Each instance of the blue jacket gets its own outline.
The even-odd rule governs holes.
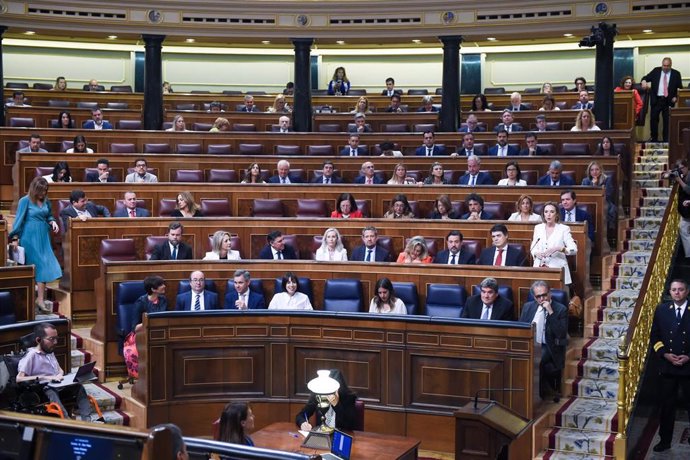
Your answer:
[[[594,242],[594,224],[592,216],[587,212],[576,207],[575,210],[575,218],[576,222],[581,222],[588,221],[588,235],[590,240]],[[565,211],[561,206],[560,211],[561,222],[565,224]]]
[[[559,187],[569,187],[575,185],[574,181],[569,177],[561,174],[559,182]],[[546,174],[538,180],[537,185],[544,186],[551,186],[551,178],[550,174]]]
[[[443,156],[447,155],[447,153],[445,147],[440,145],[434,145],[432,151],[432,156]],[[423,145],[416,149],[415,154],[415,155],[420,156],[426,156],[427,146]]]
[[[520,154],[519,149],[512,145],[508,144],[507,147],[507,156],[517,156]],[[488,150],[488,155],[491,156],[497,156],[498,154],[498,145],[495,145]]]
[[[95,129],[95,122],[92,120],[87,120],[83,125],[83,129]],[[110,130],[114,128],[113,127],[111,123],[107,121],[103,120],[102,123],[102,129],[106,129]]]
[[[191,290],[184,293],[177,295],[175,310],[178,311],[192,311],[192,297],[193,292]],[[204,305],[204,310],[214,310],[219,308],[218,301],[218,295],[211,291],[205,289],[203,293]]]
[[[248,299],[248,309],[266,309],[265,301],[263,296],[253,291],[249,290]],[[236,309],[235,302],[239,299],[239,295],[235,289],[231,289],[225,296],[224,309]]]
[[[489,173],[480,171],[477,175],[476,181],[476,185],[495,185],[494,181]],[[461,185],[469,185],[470,175],[471,174],[467,173],[460,177],[458,184]]]

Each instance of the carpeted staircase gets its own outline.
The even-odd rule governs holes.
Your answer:
[[[584,328],[585,343],[576,362],[566,364],[576,367],[565,375],[577,375],[564,383],[571,391],[570,397],[555,413],[553,426],[548,435],[548,449],[539,458],[556,460],[587,459],[612,459],[614,443],[618,423],[617,416],[618,372],[617,349],[621,337],[626,334],[630,318],[650,259],[653,246],[671,189],[662,186],[661,175],[667,169],[668,153],[667,144],[646,144],[641,150],[634,167],[633,187],[641,193],[639,208],[632,211],[623,252],[618,254],[609,290],[601,296],[601,306],[596,313],[596,318]]]

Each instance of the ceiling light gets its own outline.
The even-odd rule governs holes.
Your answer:
[[[496,41],[498,40],[494,37],[487,37],[487,41]]]
[[[573,34],[571,33],[564,33],[563,36],[568,38],[573,37]]]
[[[113,40],[118,38],[118,36],[116,35],[110,35],[106,37],[108,38],[106,39]]]
[[[185,42],[188,43],[194,43],[195,41],[196,40],[192,38],[189,38],[185,39]]]
[[[421,42],[421,40],[417,39],[413,39],[412,42],[416,44],[420,44]]]
[[[339,45],[344,45],[345,43],[346,42],[342,40],[338,40],[335,42]]]
[[[23,33],[26,35],[34,35],[37,33],[34,31],[29,30]]]
[[[269,40],[265,40],[261,41],[262,44],[267,45],[271,43]]]
[[[653,30],[651,29],[646,29],[642,30],[643,33],[650,34],[648,33],[653,33]]]

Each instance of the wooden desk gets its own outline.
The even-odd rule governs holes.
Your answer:
[[[353,445],[351,459],[356,460],[361,459],[366,460],[375,459],[380,460],[417,459],[419,440],[408,437],[381,434],[363,431],[352,431]],[[304,439],[298,432],[294,424],[287,422],[278,422],[270,425],[250,435],[256,446],[284,451],[304,453],[313,455],[328,452],[309,448],[301,447]],[[293,436],[297,433],[297,437]]]

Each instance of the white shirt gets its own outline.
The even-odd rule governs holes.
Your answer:
[[[276,260],[284,260],[285,258],[285,256],[284,251],[280,251],[284,254],[281,255],[284,257],[280,258],[278,255],[278,251],[275,248],[271,247],[271,250],[273,255],[273,259]]]
[[[268,309],[285,309],[308,310],[313,310],[313,309],[308,296],[300,292],[296,292],[292,297],[286,292],[280,292],[282,293],[275,294],[268,307]]]
[[[679,305],[681,306],[675,304],[675,301],[673,305],[674,310],[677,310],[680,306],[681,311],[680,310],[681,317],[684,315],[685,311],[687,308],[688,302],[686,298],[686,300],[683,304]]]
[[[497,185],[502,186],[510,186],[510,185],[507,178],[503,178],[505,179],[500,179]],[[518,180],[515,185],[516,186],[527,186],[526,180],[522,179],[518,179]]]
[[[90,154],[94,153],[93,149],[87,147],[85,153]],[[65,153],[74,153],[74,148],[69,148],[71,149],[67,149]]]
[[[375,262],[376,260],[376,245],[372,248],[367,248],[365,245],[364,250],[364,257],[363,261],[366,262]],[[371,251],[370,256],[370,260],[366,260],[369,253],[369,251]]]
[[[212,251],[205,253],[203,260],[242,260],[239,251],[234,250],[229,250],[225,259],[220,259],[219,254]]]
[[[528,222],[542,222],[542,218],[539,214],[533,213],[528,217]],[[515,212],[510,215],[508,221],[521,221],[521,217],[520,212]]]
[[[102,130],[103,128],[103,124],[102,122],[99,124],[94,121],[94,130]]]
[[[507,145],[503,146],[501,146],[497,144],[497,156],[502,157],[503,157],[507,156]]]
[[[534,338],[536,344],[546,343],[545,336],[546,313],[546,309],[539,305],[533,319],[532,323],[536,325],[536,329]]]
[[[329,249],[324,247],[319,247],[315,254],[315,261],[348,261],[347,251],[345,248],[339,249],[341,250],[336,249],[333,251],[329,251]]]
[[[397,298],[396,299],[394,306],[392,310],[384,311],[378,311],[376,305],[375,298],[373,298],[370,303],[369,313],[390,314],[407,315],[407,311],[406,307],[404,303],[401,299]]]

